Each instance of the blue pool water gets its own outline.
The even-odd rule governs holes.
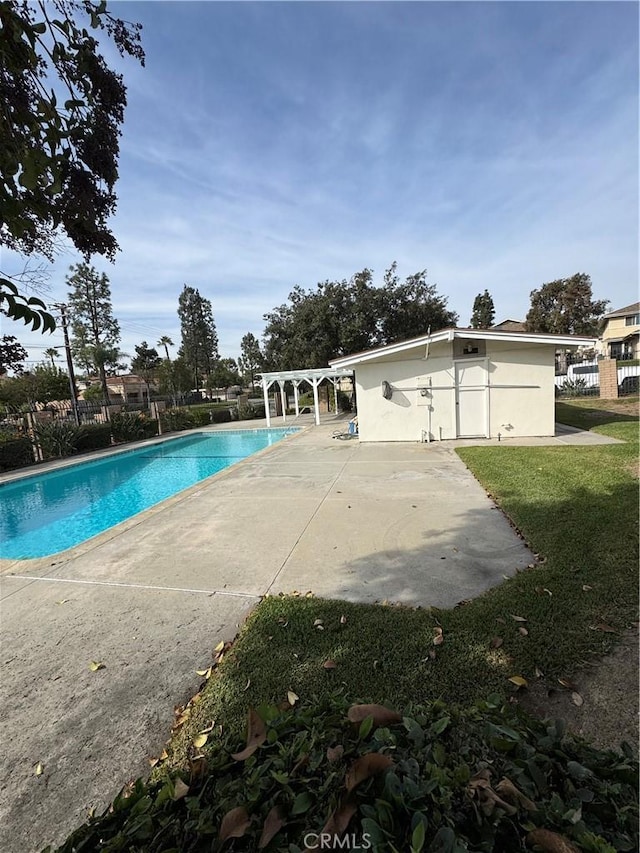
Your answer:
[[[199,433],[155,443],[141,448],[31,476],[0,485],[0,558],[33,558],[51,555],[76,545],[152,506],[297,431],[293,429],[272,429],[225,431],[213,433]]]

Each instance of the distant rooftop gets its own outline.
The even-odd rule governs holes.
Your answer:
[[[520,321],[511,319],[507,319],[490,327],[495,330],[508,331],[526,331],[526,326],[524,321]]]
[[[618,317],[623,317],[627,315],[635,314],[640,312],[640,302],[636,302],[623,308],[616,310],[605,315],[603,319],[612,319]]]

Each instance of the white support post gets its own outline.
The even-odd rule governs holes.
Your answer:
[[[282,414],[283,422],[286,422],[286,406],[287,400],[286,402],[285,387],[285,381],[279,380],[280,391],[282,410]]]
[[[263,390],[263,395],[265,407],[265,414],[267,423],[267,427],[270,428],[271,424],[270,411],[269,404],[268,391],[268,387],[267,380],[264,378],[261,379]]]
[[[337,415],[338,413],[337,386],[337,381],[338,381],[335,377],[331,379],[333,387],[334,395],[334,414]]]
[[[316,427],[320,425],[319,401],[318,396],[318,379],[314,377],[312,380],[314,402],[315,420]]]
[[[299,392],[298,390],[299,386],[299,382],[296,380],[293,381],[294,393],[294,397],[295,413],[296,419],[299,415]]]

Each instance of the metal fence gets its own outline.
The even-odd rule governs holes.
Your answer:
[[[600,390],[600,383],[599,364],[595,359],[590,361],[575,362],[567,367],[567,373],[555,375],[556,396],[565,397],[588,396],[599,396]],[[638,393],[640,372],[640,366],[637,361],[627,360],[633,363],[627,364],[623,361],[617,361],[617,370],[618,392],[619,396],[630,396]]]

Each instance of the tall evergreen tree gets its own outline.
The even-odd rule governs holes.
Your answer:
[[[261,368],[262,364],[263,358],[259,342],[253,334],[250,332],[243,336],[241,343],[241,358],[238,363],[242,365],[242,371],[250,377],[252,389],[254,388],[254,374]]]
[[[178,355],[184,360],[193,375],[195,390],[200,390],[202,376],[210,374],[219,357],[218,350],[218,338],[212,310],[211,302],[202,296],[197,289],[184,284],[183,290],[179,298],[178,314],[181,325],[182,344]]]
[[[66,280],[70,288],[68,297],[71,326],[71,348],[75,360],[89,372],[93,369],[97,369],[100,379],[104,400],[108,402],[109,394],[106,379],[106,367],[119,359],[120,353],[117,346],[120,340],[120,330],[118,322],[113,316],[113,311],[109,281],[105,273],[99,274],[95,268],[84,262],[71,267]]]
[[[482,293],[478,294],[475,298],[473,306],[473,311],[470,323],[471,328],[478,329],[488,329],[494,324],[495,318],[495,309],[493,300],[487,289]]]

